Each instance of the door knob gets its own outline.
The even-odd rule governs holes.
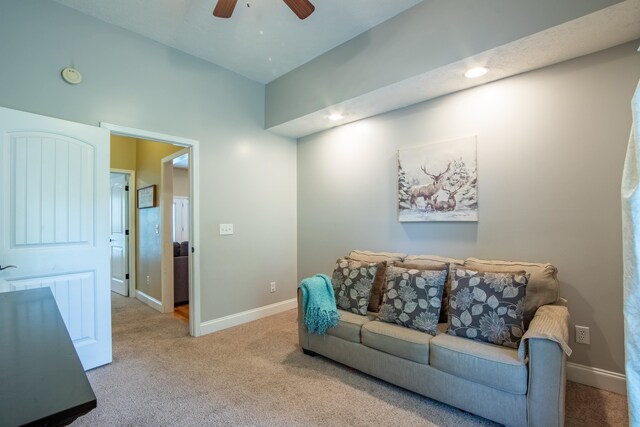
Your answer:
[[[3,270],[10,268],[18,268],[14,265],[8,265],[6,266],[0,266],[0,271]]]

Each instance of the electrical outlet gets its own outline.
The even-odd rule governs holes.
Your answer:
[[[576,324],[575,329],[575,341],[578,343],[586,344],[590,344],[590,331],[589,327],[581,326],[577,326]]]
[[[270,285],[270,292],[272,293],[276,292],[276,282],[271,282]]]
[[[146,277],[146,284],[149,285],[150,283],[150,277],[148,274]]]
[[[222,235],[233,235],[234,233],[233,228],[233,224],[219,224],[219,234]]]

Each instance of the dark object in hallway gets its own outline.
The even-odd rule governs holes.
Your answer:
[[[189,243],[185,241],[179,244],[179,252],[176,249],[177,242],[174,242],[174,306],[187,303],[189,302]]]

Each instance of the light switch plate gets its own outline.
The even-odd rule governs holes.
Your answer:
[[[233,224],[219,224],[219,234],[222,235],[230,235],[234,234],[233,228]]]

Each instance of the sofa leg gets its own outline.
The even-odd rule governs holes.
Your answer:
[[[314,357],[317,353],[314,352],[310,350],[303,348],[302,349],[303,353],[306,355]]]

